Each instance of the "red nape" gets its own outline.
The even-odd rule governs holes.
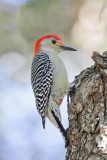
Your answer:
[[[62,42],[61,38],[56,35],[52,34],[51,35],[47,35],[40,38],[35,42],[34,47],[34,56],[39,52],[40,44],[40,43],[43,39],[52,37],[56,39],[57,40],[61,40]]]

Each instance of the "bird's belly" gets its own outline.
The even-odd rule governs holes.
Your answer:
[[[56,102],[61,103],[61,102],[63,98],[67,93],[68,87],[68,77],[66,69],[64,64],[60,58],[56,53],[50,53],[48,54],[53,65],[53,82],[51,90],[51,95],[52,93],[53,98]]]
[[[68,86],[68,78],[66,70],[64,64],[60,65],[62,66],[57,66],[60,68],[57,70],[55,70],[54,75],[53,85],[52,90],[53,99],[59,104],[61,104],[63,97],[67,94]]]

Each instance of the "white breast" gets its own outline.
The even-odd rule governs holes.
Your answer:
[[[53,64],[54,71],[53,74],[53,83],[52,90],[52,94],[54,98],[54,99],[63,98],[66,93],[67,93],[68,87],[68,77],[66,69],[64,64],[60,58],[57,53],[50,53],[48,54],[50,58],[50,59]]]

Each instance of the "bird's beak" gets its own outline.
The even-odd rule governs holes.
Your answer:
[[[78,51],[76,49],[66,46],[62,45],[58,46],[63,50],[74,51]]]

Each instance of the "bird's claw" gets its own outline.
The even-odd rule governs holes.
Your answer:
[[[76,88],[75,79],[73,82],[69,83],[69,85],[67,97],[67,102],[69,103],[70,92],[71,94],[75,89]]]

